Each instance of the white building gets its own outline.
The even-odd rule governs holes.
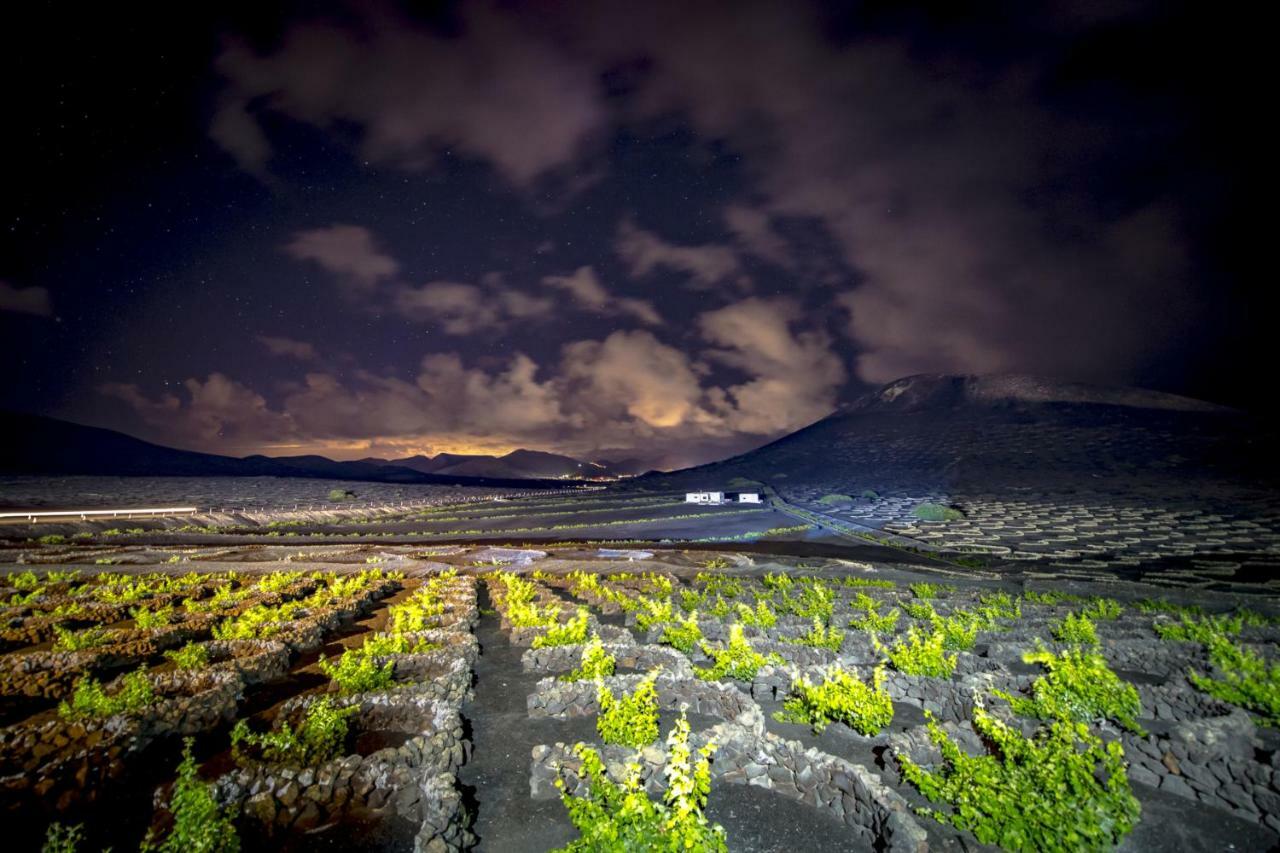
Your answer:
[[[691,492],[686,494],[685,502],[696,504],[712,504],[716,505],[723,504],[725,500],[725,496],[723,492]]]
[[[762,503],[761,493],[751,492],[738,493],[738,502],[743,503],[758,504]]]

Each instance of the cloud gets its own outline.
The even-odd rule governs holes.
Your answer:
[[[643,55],[646,66],[627,102],[632,120],[686,118],[697,135],[740,153],[750,180],[753,214],[731,205],[726,222],[743,250],[779,263],[784,248],[763,227],[774,219],[802,218],[831,235],[853,286],[845,297],[859,378],[875,384],[914,371],[1024,370],[1102,381],[1130,381],[1156,362],[1196,321],[1183,209],[1162,195],[1173,187],[1125,186],[1100,201],[1093,192],[1100,174],[1114,174],[1140,137],[1147,152],[1153,135],[1179,145],[1165,128],[1183,124],[1152,112],[1165,109],[1116,88],[1107,104],[1068,108],[1058,63],[1064,46],[1001,54],[985,49],[981,64],[964,55],[964,38],[930,31],[928,20],[902,36],[887,29],[851,30],[834,40],[820,14],[793,4],[756,2],[727,15],[720,5],[667,7],[608,4],[561,22],[602,67]],[[701,285],[731,277],[731,255],[716,251],[672,252],[670,244],[629,224],[620,232],[619,251],[637,276],[659,267],[685,270]],[[1043,44],[1049,33],[1019,18],[1002,24]],[[1086,18],[1054,36],[1077,39],[1093,22]]]
[[[552,300],[527,294],[504,285],[501,276],[491,274],[483,279],[481,285],[445,281],[433,282],[420,286],[398,286],[392,298],[395,309],[404,316],[415,321],[438,325],[445,333],[459,336],[504,329],[512,322],[542,320],[551,316],[554,306]]]
[[[714,346],[705,356],[747,375],[746,381],[726,387],[718,397],[718,406],[738,431],[760,434],[770,434],[794,429],[824,417],[832,411],[846,371],[840,357],[832,351],[830,338],[822,330],[794,331],[803,316],[799,306],[792,300],[751,298],[701,315],[698,320],[703,337]]]
[[[606,112],[599,95],[599,71],[577,60],[538,35],[536,29],[478,4],[466,7],[457,35],[443,36],[420,28],[379,6],[348,29],[318,20],[289,26],[276,50],[260,56],[242,41],[230,41],[215,64],[227,84],[209,133],[247,170],[260,175],[271,151],[253,113],[273,113],[322,128],[345,127],[357,130],[361,157],[413,169],[431,162],[437,150],[452,148],[492,164],[514,184],[526,185],[555,168],[571,164],[584,140],[602,130]]]
[[[378,444],[397,447],[450,445],[545,448],[590,456],[599,447],[637,448],[648,457],[701,461],[729,448],[739,451],[757,439],[800,427],[828,412],[844,369],[823,331],[801,328],[799,309],[788,299],[747,299],[699,316],[696,327],[707,347],[697,356],[662,341],[648,329],[614,331],[603,339],[569,341],[542,363],[520,352],[500,363],[469,364],[456,352],[425,354],[410,377],[357,369],[342,377],[319,370],[278,388],[274,400],[220,373],[182,383],[182,393],[165,392],[151,398],[133,384],[105,384],[99,391],[126,403],[149,433],[186,446],[217,452],[252,452],[264,446],[334,448],[341,453]],[[454,322],[477,322],[470,312],[480,303],[470,285],[462,285]],[[721,382],[708,361],[735,374]]]
[[[680,246],[666,241],[656,234],[642,229],[629,220],[624,220],[619,226],[614,249],[626,264],[632,277],[641,278],[658,269],[668,269],[688,275],[696,287],[709,288],[727,280],[739,278],[740,267],[737,255],[730,247],[718,245]]]
[[[337,278],[353,291],[370,291],[381,280],[393,277],[399,272],[399,263],[378,248],[371,232],[364,227],[344,224],[336,224],[330,227],[298,232],[284,247],[285,252],[296,259],[314,262]]]
[[[99,387],[100,393],[126,402],[152,433],[181,446],[195,447],[215,452],[247,447],[256,447],[296,435],[298,430],[290,412],[270,409],[262,395],[221,373],[214,372],[204,381],[191,377],[182,383],[186,394],[186,400],[168,392],[153,400],[144,395],[136,385],[125,383],[108,383]]]
[[[51,296],[47,288],[36,286],[22,288],[11,285],[4,281],[0,281],[0,311],[13,312],[45,317],[53,316],[53,310]]]
[[[630,316],[647,325],[661,325],[662,319],[650,301],[626,297],[615,297],[606,290],[591,266],[584,266],[567,276],[547,276],[542,280],[545,285],[565,291],[584,309],[603,316]]]
[[[694,417],[703,391],[685,353],[661,343],[648,331],[618,331],[601,341],[580,341],[567,345],[563,350],[564,376],[571,384],[577,385],[576,404],[594,410],[598,418],[615,419],[622,413],[646,426],[660,429],[682,426]]]
[[[320,357],[313,344],[284,337],[260,335],[256,338],[271,354],[296,359],[300,361],[315,361]]]
[[[744,250],[779,267],[790,268],[795,265],[795,260],[785,239],[771,228],[769,213],[755,208],[737,204],[726,207],[724,214],[726,224]]]

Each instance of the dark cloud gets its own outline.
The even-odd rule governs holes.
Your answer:
[[[192,139],[171,139],[117,186],[118,207],[79,201],[74,240],[34,239],[16,255],[31,267],[0,271],[26,288],[0,282],[0,311],[51,316],[50,286],[75,347],[26,396],[49,409],[91,387],[151,437],[209,449],[311,448],[348,456],[377,452],[526,446],[696,462],[803,426],[867,386],[918,372],[1031,372],[1116,383],[1153,377],[1179,391],[1222,342],[1248,326],[1239,277],[1220,252],[1232,221],[1230,145],[1216,139],[1228,111],[1227,71],[1188,48],[1199,42],[1186,7],[1138,2],[947,7],[934,4],[670,3],[571,2],[553,4],[471,3],[431,14],[383,3],[228,18],[199,32],[209,75],[185,92]],[[171,106],[156,122],[181,127],[188,114]],[[248,348],[204,330],[242,329]]]

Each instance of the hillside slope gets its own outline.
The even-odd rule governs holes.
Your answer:
[[[824,419],[758,449],[727,460],[678,472],[641,477],[634,486],[646,488],[726,488],[737,477],[774,484],[783,494],[929,492],[990,493],[1014,489],[1124,491],[1135,481],[1189,484],[1209,479],[1261,486],[1277,482],[1276,429],[1236,411],[1195,400],[1143,390],[1064,383],[1024,376],[995,377],[923,375],[895,381]]]

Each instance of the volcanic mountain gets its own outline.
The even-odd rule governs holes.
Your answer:
[[[898,380],[857,400],[824,419],[762,447],[730,459],[669,474],[648,475],[632,482],[637,488],[733,488],[745,479],[768,483],[785,495],[808,497],[829,493],[1006,493],[1010,490],[1124,492],[1137,483],[1190,491],[1199,483],[1219,482],[1269,489],[1280,481],[1275,426],[1229,408],[1162,392],[1061,382],[1029,376],[916,375]]]
[[[70,474],[140,476],[265,476],[319,478],[379,482],[514,487],[537,485],[564,485],[560,474],[517,473],[514,466],[501,473],[478,470],[470,474],[447,471],[431,472],[380,460],[338,461],[315,455],[287,457],[252,456],[239,458],[183,450],[161,446],[115,431],[29,414],[5,412],[0,413],[0,472],[24,474]]]

